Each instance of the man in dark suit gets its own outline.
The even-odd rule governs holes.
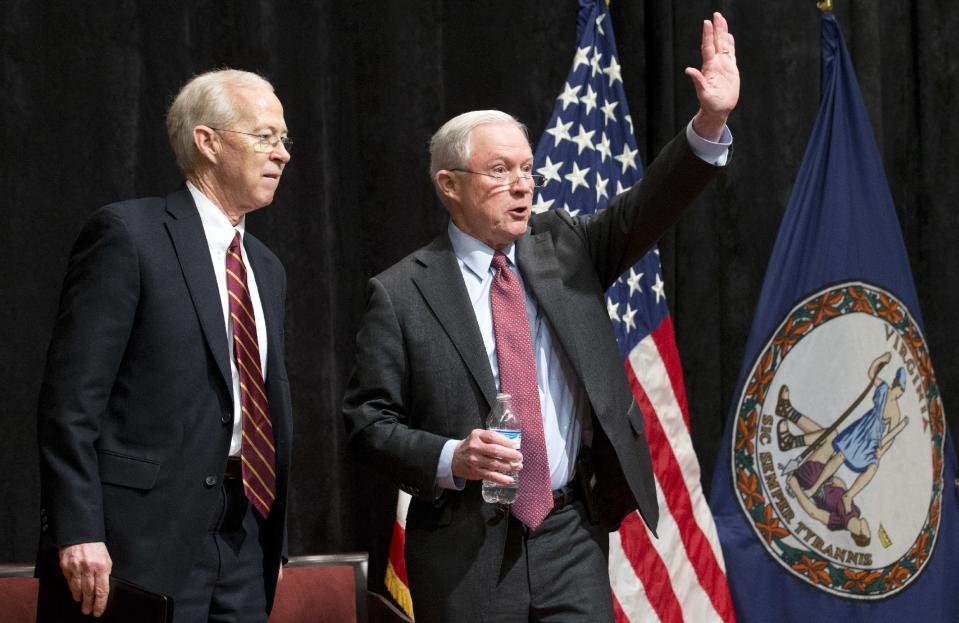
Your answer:
[[[431,171],[436,191],[451,217],[449,227],[431,243],[370,280],[368,309],[357,339],[356,362],[343,404],[351,440],[361,455],[413,496],[406,520],[406,562],[417,621],[604,621],[613,617],[607,569],[608,535],[635,508],[655,530],[658,508],[641,413],[633,402],[604,302],[604,291],[652,245],[725,163],[731,139],[724,123],[738,100],[739,82],[733,39],[718,12],[703,26],[703,69],[689,69],[701,107],[684,134],[673,140],[647,170],[645,180],[613,200],[601,214],[575,218],[561,210],[532,215],[533,158],[525,128],[509,115],[495,111],[468,112],[445,123],[431,141]],[[522,423],[522,453],[504,437],[483,427],[498,390],[508,389]],[[508,484],[513,471],[519,471],[519,497],[508,513],[482,501],[480,479]]]
[[[38,424],[42,490],[41,535],[37,565],[40,588],[39,620],[79,620],[102,614],[108,601],[110,575],[174,597],[176,621],[265,621],[270,610],[283,555],[292,418],[284,355],[285,272],[277,257],[244,229],[245,214],[270,204],[290,154],[283,109],[267,80],[247,72],[223,69],[198,76],[185,85],[169,109],[166,130],[187,185],[169,196],[120,202],[97,211],[85,225],[71,254],[40,397]]]

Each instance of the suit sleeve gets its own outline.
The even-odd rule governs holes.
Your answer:
[[[38,435],[42,497],[44,542],[58,546],[105,540],[101,489],[96,448],[102,418],[108,417],[109,399],[134,321],[139,293],[139,272],[137,255],[124,222],[107,208],[96,213],[87,223],[74,246],[62,290],[58,315],[49,349],[38,409]]]
[[[344,415],[351,442],[360,455],[411,495],[433,496],[438,459],[447,438],[411,427],[412,400],[403,329],[386,288],[377,279],[371,279],[369,289],[369,301],[361,328],[357,335],[355,364],[344,398]]]
[[[625,192],[615,197],[603,212],[575,220],[586,243],[604,289],[609,287],[621,274],[638,261],[681,216],[722,168],[707,163],[694,154],[685,137],[685,132],[681,132],[668,143],[647,169],[643,179]]]

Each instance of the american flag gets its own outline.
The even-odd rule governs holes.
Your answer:
[[[734,621],[734,614],[725,575],[723,559],[713,519],[701,490],[699,466],[691,443],[688,412],[679,358],[665,295],[658,250],[653,249],[606,292],[607,309],[625,361],[625,368],[636,400],[643,413],[652,457],[660,508],[659,539],[653,537],[635,511],[611,537],[609,569],[617,622],[676,621]],[[546,129],[536,149],[534,169],[549,180],[534,198],[533,210],[564,209],[574,216],[604,210],[610,199],[642,179],[642,167],[625,96],[608,7],[603,0],[580,0],[578,43],[573,64]]]

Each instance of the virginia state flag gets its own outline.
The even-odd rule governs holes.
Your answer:
[[[955,482],[956,463],[898,220],[854,72],[834,15],[822,14],[822,92],[819,112],[770,260],[747,345],[737,393],[712,486],[711,504],[720,536],[736,613],[740,621],[957,621],[956,558],[959,552],[959,503]]]

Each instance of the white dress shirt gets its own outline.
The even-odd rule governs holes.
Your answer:
[[[197,207],[208,246],[220,296],[230,356],[234,411],[233,430],[230,448],[230,456],[238,456],[240,451],[242,430],[242,415],[240,397],[239,377],[233,350],[233,325],[230,313],[226,269],[226,253],[236,233],[240,233],[242,258],[247,271],[247,286],[254,309],[261,367],[265,380],[266,376],[267,340],[264,315],[253,270],[243,244],[243,238],[245,234],[245,217],[234,227],[225,214],[193,185],[188,180],[187,185]]]

